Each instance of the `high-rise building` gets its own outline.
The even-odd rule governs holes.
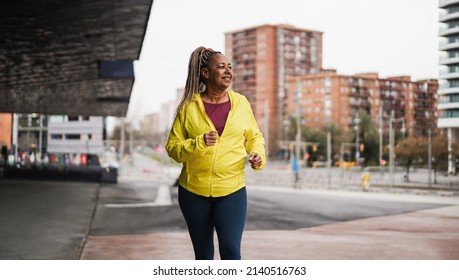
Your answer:
[[[282,133],[282,121],[289,118],[289,112],[285,109],[288,102],[286,92],[286,79],[307,74],[318,74],[322,67],[322,32],[294,27],[289,25],[263,25],[235,31],[225,32],[226,46],[225,54],[232,61],[234,73],[233,89],[245,95],[251,104],[260,128],[263,132],[267,141],[267,151],[271,154],[275,152]]]
[[[440,24],[439,36],[441,37],[439,50],[440,52],[440,76],[439,103],[438,108],[439,112],[438,127],[446,129],[449,143],[449,152],[448,173],[456,173],[456,161],[451,152],[451,147],[452,143],[459,144],[459,0],[439,0],[439,7],[441,11],[439,18]]]

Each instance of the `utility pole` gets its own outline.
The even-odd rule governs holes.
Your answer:
[[[381,177],[383,176],[384,172],[384,166],[382,165],[383,155],[383,107],[381,103],[379,112],[379,127],[378,131],[379,135],[379,157],[380,173]]]
[[[355,153],[355,157],[356,165],[359,166],[360,151],[359,148],[359,124],[360,122],[359,113],[357,110],[356,114],[356,118],[354,120],[355,125],[354,129],[356,133]]]
[[[14,164],[16,165],[18,158],[18,133],[19,121],[18,119],[19,117],[18,113],[13,113],[13,119],[12,138],[12,143],[14,147]]]
[[[391,113],[389,124],[389,137],[390,143],[389,147],[390,151],[389,157],[390,177],[390,186],[393,187],[394,185],[394,139],[393,123],[394,119],[394,110],[392,110]]]
[[[330,120],[331,122],[331,98],[330,94],[331,90],[331,81],[330,77],[327,76],[325,80],[325,94],[326,92],[325,101],[325,112],[326,120],[327,142],[327,180],[329,187],[331,184],[331,161],[332,163],[331,156],[331,125]]]
[[[431,173],[432,165],[432,148],[431,133],[431,129],[429,126],[428,133],[428,184],[429,188],[432,187]]]
[[[289,130],[290,122],[289,120],[285,120],[283,121],[284,131],[284,144],[285,150],[284,159],[287,160],[288,160],[289,155],[288,155],[290,151],[289,146],[288,132]]]
[[[130,164],[133,165],[134,163],[134,133],[133,120],[131,120],[130,125],[129,145],[130,159]]]
[[[125,141],[125,120],[124,118],[120,118],[121,124],[120,143],[120,147],[119,151],[120,159],[121,161],[124,157],[124,153]]]
[[[39,150],[38,150],[41,157],[42,152],[43,140],[42,142],[43,132],[43,114],[40,114],[39,117]]]
[[[403,117],[395,119],[394,115],[395,113],[393,109],[391,111],[391,115],[389,123],[390,153],[389,157],[390,165],[390,183],[392,188],[394,185],[395,160],[395,149],[394,145],[395,139],[395,134],[393,126],[393,123],[402,121],[402,127],[400,131],[403,135],[404,136],[406,131],[405,124],[405,120]]]
[[[425,113],[427,119],[428,129],[428,183],[429,189],[432,185],[431,177],[432,161],[432,148],[431,133],[430,118],[430,114],[427,110]]]
[[[301,84],[299,76],[297,76],[296,79],[297,92],[296,93],[296,125],[297,131],[296,130],[295,149],[295,158],[297,166],[298,167],[296,171],[297,173],[295,177],[296,184],[299,184],[300,178],[300,153],[301,131]]]

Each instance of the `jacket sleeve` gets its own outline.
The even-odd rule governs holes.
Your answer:
[[[186,162],[192,159],[198,158],[204,155],[208,147],[204,144],[204,134],[200,135],[193,139],[188,138],[186,130],[183,128],[185,127],[183,114],[178,113],[175,118],[172,126],[166,146],[166,150],[169,156],[177,162],[180,163]]]
[[[262,133],[259,129],[255,118],[251,109],[250,104],[246,99],[245,105],[247,106],[246,113],[247,111],[246,117],[247,115],[248,128],[245,133],[245,141],[244,145],[246,150],[249,155],[255,152],[259,154],[262,158],[262,163],[256,170],[262,170],[264,167],[266,162],[265,145],[265,141]]]

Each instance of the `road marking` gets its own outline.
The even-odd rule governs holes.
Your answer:
[[[119,204],[105,204],[105,207],[110,208],[134,208],[149,207],[168,206],[172,205],[172,201],[170,191],[170,187],[166,185],[162,185],[158,187],[158,188],[155,200],[152,202],[127,203]]]

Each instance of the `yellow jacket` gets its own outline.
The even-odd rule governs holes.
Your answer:
[[[184,163],[179,179],[179,184],[191,192],[203,196],[219,197],[229,195],[245,186],[245,177],[244,172],[247,155],[256,152],[262,156],[262,165],[256,170],[261,170],[266,162],[263,136],[259,129],[248,101],[245,96],[230,90],[229,95],[231,106],[223,133],[218,138],[217,143],[213,146],[207,146],[204,142],[204,134],[210,131],[217,131],[212,122],[205,112],[203,103],[200,94],[194,94],[190,102],[181,108],[176,117],[172,126],[166,148],[170,157],[180,163]]]

